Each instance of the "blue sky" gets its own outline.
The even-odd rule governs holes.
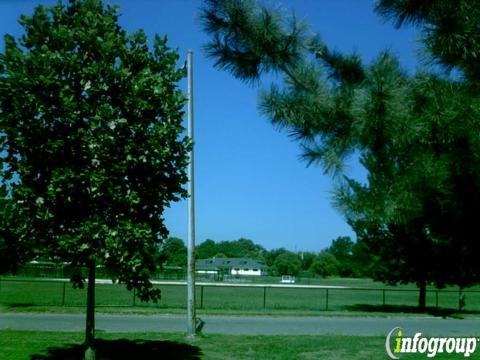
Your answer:
[[[257,112],[257,89],[235,80],[230,74],[214,69],[212,60],[206,59],[201,47],[207,40],[198,21],[198,10],[202,1],[184,0],[135,0],[111,1],[106,2],[120,4],[121,24],[129,33],[143,27],[151,39],[155,33],[168,35],[169,45],[184,54],[190,49],[194,52],[196,164],[196,223],[197,243],[209,238],[215,240],[234,240],[242,237],[249,238],[267,248],[284,247],[293,250],[318,251],[329,245],[332,239],[343,235],[355,236],[340,214],[331,207],[332,180],[316,166],[307,167],[299,158],[301,152],[299,146],[284,133],[278,132]],[[373,13],[373,1],[361,0],[291,0],[273,1],[269,4],[282,7],[287,12],[293,10],[298,18],[310,24],[312,31],[317,32],[330,46],[343,51],[357,51],[367,62],[372,60],[379,51],[388,48],[398,55],[403,66],[409,70],[417,68],[418,34],[411,29],[396,30]],[[18,36],[22,30],[17,21],[21,14],[30,14],[37,4],[50,5],[57,1],[25,0],[0,0],[0,34],[9,33]],[[171,235],[187,240],[187,205],[184,201],[173,205],[164,213]],[[348,168],[348,175],[363,177],[362,171],[353,161]],[[3,52],[3,35],[0,46]],[[186,81],[180,86],[186,89]]]

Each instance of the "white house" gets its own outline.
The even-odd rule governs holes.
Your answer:
[[[196,272],[199,274],[228,275],[238,275],[257,276],[266,275],[267,271],[267,266],[260,261],[246,258],[211,258],[209,259],[198,259],[196,262]]]

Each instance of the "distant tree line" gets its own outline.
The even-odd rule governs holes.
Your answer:
[[[314,276],[326,277],[331,276],[354,277],[370,277],[369,258],[362,243],[355,243],[349,236],[342,236],[333,240],[330,246],[317,253],[309,251],[293,252],[284,248],[277,248],[269,250],[249,239],[241,238],[237,240],[216,242],[212,239],[208,239],[196,246],[196,259],[217,258],[247,258],[259,260],[268,266],[269,274],[275,276],[288,275],[309,277]],[[186,267],[187,259],[187,249],[183,240],[171,236],[162,246],[159,260],[164,267],[171,266]]]

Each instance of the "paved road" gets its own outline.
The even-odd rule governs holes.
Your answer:
[[[480,320],[470,319],[461,320],[433,318],[429,317],[421,318],[405,318],[397,317],[381,318],[333,317],[285,317],[263,316],[201,316],[205,322],[204,333],[241,334],[328,334],[367,335],[384,335],[397,326],[402,327],[406,333],[421,332],[426,335],[433,336],[480,336]],[[186,327],[186,317],[179,315],[97,315],[96,322],[97,329],[108,332],[184,332]],[[0,329],[59,331],[82,331],[84,327],[84,315],[58,314],[18,314],[6,313],[0,315]]]

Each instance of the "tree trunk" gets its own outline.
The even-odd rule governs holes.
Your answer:
[[[419,300],[418,307],[420,311],[424,311],[426,308],[426,288],[427,284],[424,280],[418,283],[419,291]]]
[[[84,360],[95,360],[95,351],[94,347],[95,335],[95,280],[96,276],[95,274],[96,266],[95,261],[91,261],[88,267],[87,299],[86,322],[85,349],[85,353]]]

